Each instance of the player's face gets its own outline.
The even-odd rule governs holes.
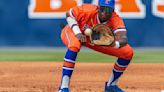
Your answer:
[[[110,19],[111,16],[113,11],[113,8],[108,7],[104,6],[100,6],[99,8],[98,15],[99,13],[99,18],[101,22],[105,22]]]

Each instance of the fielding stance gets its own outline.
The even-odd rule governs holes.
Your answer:
[[[99,0],[98,6],[89,4],[85,4],[71,8],[69,12],[67,12],[67,17],[66,19],[68,23],[62,30],[61,37],[62,40],[68,49],[65,55],[64,60],[62,75],[61,84],[59,90],[59,92],[70,92],[69,87],[72,74],[74,68],[77,55],[80,50],[81,46],[85,46],[96,51],[109,55],[113,56],[118,57],[117,61],[116,61],[112,71],[111,76],[107,82],[105,82],[105,87],[104,92],[125,92],[120,88],[116,85],[116,84],[118,80],[125,70],[130,62],[133,56],[133,50],[127,42],[126,29],[122,19],[118,16],[114,10],[114,0]],[[115,37],[115,38],[114,42],[110,45],[95,45],[91,43],[90,37],[85,35],[84,32],[87,28],[91,28],[98,24],[103,24],[108,25],[111,29]]]

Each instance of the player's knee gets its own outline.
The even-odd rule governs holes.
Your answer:
[[[131,51],[130,49],[127,55],[127,59],[130,60],[131,60],[134,54],[134,52],[132,48]]]
[[[126,51],[123,53],[122,58],[127,60],[131,60],[134,54],[134,52],[132,48],[130,46],[127,50],[126,48]]]
[[[67,49],[69,49],[75,52],[79,52],[81,47],[81,45],[75,45],[77,46],[72,46]]]
[[[79,40],[78,41],[72,42],[68,47],[69,49],[75,52],[79,52],[81,48],[81,44]]]
[[[80,50],[80,49],[75,47],[71,47],[68,49],[75,52],[79,52]]]

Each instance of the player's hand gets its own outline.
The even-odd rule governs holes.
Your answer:
[[[83,46],[86,42],[86,36],[81,33],[78,33],[76,36],[82,44]]]
[[[121,47],[125,46],[128,42],[127,40],[126,31],[119,31],[121,32],[117,32],[115,35],[117,41],[119,42],[120,46]]]

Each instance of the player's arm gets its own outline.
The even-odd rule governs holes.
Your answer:
[[[68,24],[73,31],[76,36],[83,45],[86,41],[86,36],[85,36],[82,34],[78,25],[78,23],[76,19],[73,15],[74,14],[69,14],[73,12],[67,12],[66,15],[66,19]]]
[[[115,41],[116,39],[115,44],[114,46],[117,48],[120,48],[124,46],[128,43],[127,35],[127,31],[123,21],[116,13],[113,14],[115,14],[112,20],[113,24],[113,32],[115,35],[115,39],[116,37]]]
[[[71,28],[75,34],[76,35],[80,33],[81,33],[80,29],[78,25],[78,22],[77,22],[75,17],[71,16],[67,11],[66,16],[66,20],[68,24]]]

